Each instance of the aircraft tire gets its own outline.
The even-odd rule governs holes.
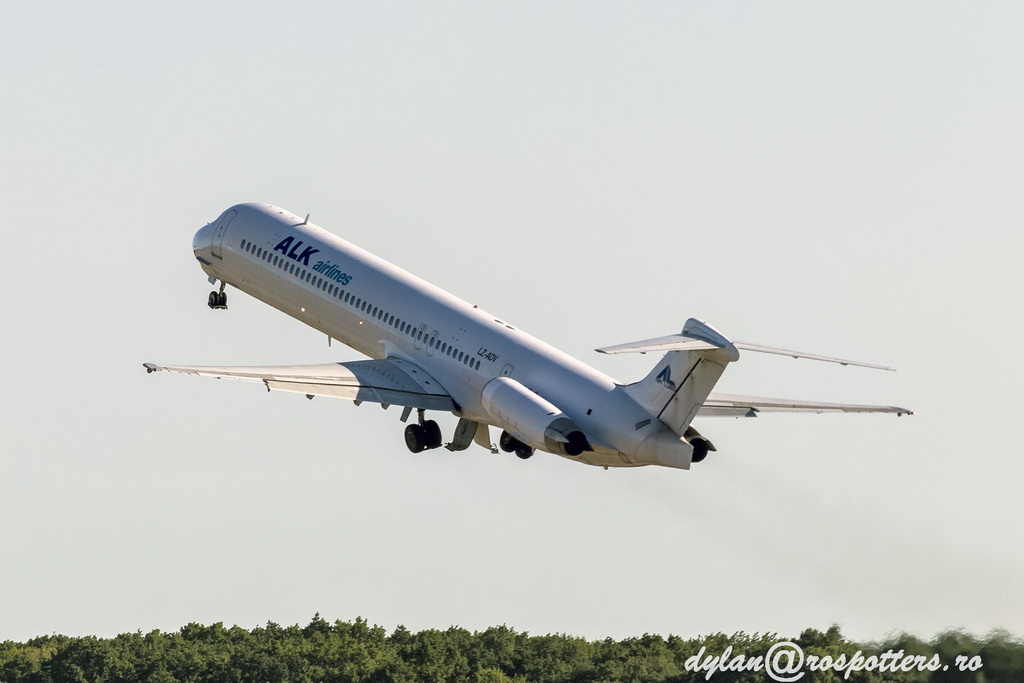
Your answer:
[[[517,457],[524,460],[528,459],[533,456],[534,452],[534,448],[524,445],[522,445],[514,450]]]
[[[218,295],[218,304],[220,307],[227,308],[227,292],[220,292]]]
[[[424,428],[417,424],[411,424],[406,427],[404,432],[405,442],[409,450],[413,453],[418,453],[423,451],[426,447]]]
[[[442,437],[440,429],[436,421],[430,420],[424,422],[422,428],[424,435],[425,449],[434,449],[440,447],[442,443]]]
[[[219,299],[217,291],[211,291],[208,298],[208,305],[211,309],[217,307]]]
[[[506,431],[503,430],[499,438],[499,446],[502,451],[510,453],[515,451],[519,441]]]

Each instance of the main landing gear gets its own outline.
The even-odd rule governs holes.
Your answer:
[[[225,283],[222,282],[219,291],[211,291],[209,295],[207,305],[212,309],[227,309],[227,295],[225,291]]]
[[[499,447],[506,452],[513,452],[520,458],[525,460],[531,457],[534,453],[534,449],[523,443],[515,437],[503,430],[499,438]]]
[[[411,452],[416,453],[437,448],[442,445],[442,437],[439,425],[434,420],[424,420],[424,410],[418,410],[419,423],[406,426],[404,433],[405,443]]]

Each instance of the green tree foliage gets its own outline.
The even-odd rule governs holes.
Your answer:
[[[412,632],[400,626],[391,633],[364,620],[327,622],[317,614],[306,627],[269,624],[250,631],[236,626],[189,624],[176,632],[127,633],[111,638],[51,636],[0,644],[0,683],[197,683],[414,682],[523,683],[535,681],[562,683],[658,682],[691,683],[710,680],[725,683],[751,683],[769,680],[760,664],[776,644],[787,639],[774,634],[718,633],[694,639],[646,634],[638,638],[592,640],[561,634],[531,636],[503,625],[474,633],[461,628]],[[802,683],[892,683],[1007,683],[1024,681],[1024,643],[1001,631],[981,639],[959,631],[943,633],[929,643],[904,633],[881,643],[859,644],[846,640],[835,626],[824,632],[809,628],[794,639],[806,657]],[[866,661],[888,651],[928,661],[937,656],[945,668],[900,671],[813,669],[806,663]],[[717,668],[709,677],[709,665]]]

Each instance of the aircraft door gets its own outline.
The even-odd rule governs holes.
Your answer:
[[[237,210],[230,210],[223,214],[215,230],[211,245],[212,255],[218,258],[223,258],[221,249],[224,236],[228,226],[237,214]]]

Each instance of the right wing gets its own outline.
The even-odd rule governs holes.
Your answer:
[[[460,408],[435,379],[413,363],[394,358],[310,365],[286,366],[219,367],[209,366],[161,366],[150,363],[143,363],[148,373],[162,371],[262,383],[270,390],[288,391],[313,396],[327,396],[428,410],[456,411]]]
[[[914,414],[910,409],[893,406],[829,403],[712,393],[705,401],[697,414],[706,417],[755,417],[762,412],[791,412],[828,413],[838,412],[849,413],[895,413],[899,416]]]

